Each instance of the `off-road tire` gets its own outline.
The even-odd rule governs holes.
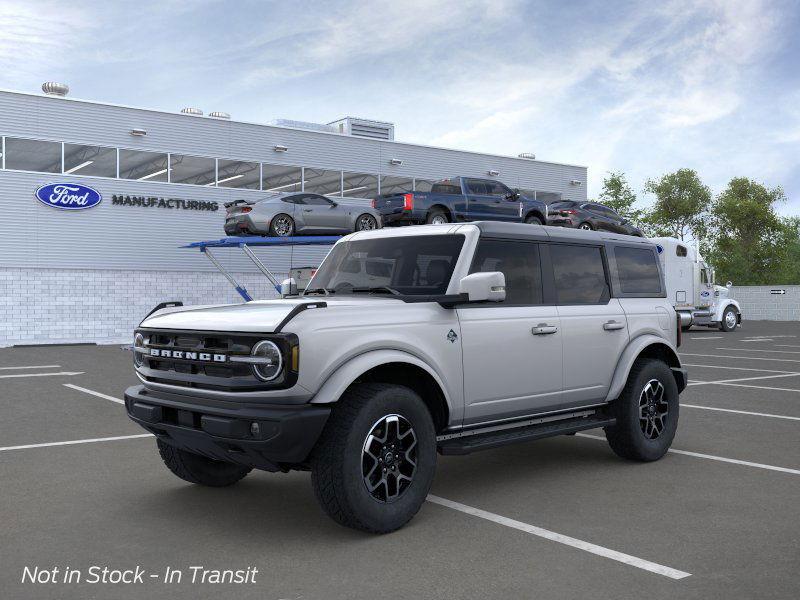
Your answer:
[[[534,224],[543,225],[542,219],[535,215],[530,215],[526,217],[525,222],[527,224]]]
[[[430,412],[422,400],[414,391],[399,385],[375,383],[353,385],[333,407],[331,415],[311,455],[311,480],[316,497],[326,513],[340,525],[372,533],[388,533],[400,528],[413,518],[425,500],[433,480],[436,463],[435,430]],[[382,502],[374,497],[367,488],[362,468],[362,453],[366,439],[374,425],[387,415],[400,415],[412,426],[417,442],[416,467],[411,484],[392,502]]]
[[[719,329],[724,332],[731,332],[735,330],[738,325],[738,321],[737,317],[736,312],[732,307],[728,306],[723,312],[722,319],[719,326]],[[728,319],[729,313],[733,315],[731,319],[733,324],[731,325],[728,324]]]
[[[271,219],[269,230],[269,235],[276,237],[288,237],[294,235],[295,231],[295,223],[293,219],[288,215],[281,213]],[[288,233],[285,233],[277,231],[275,226],[279,219],[283,219],[288,220],[290,227]]]
[[[444,219],[444,223],[439,224],[449,223],[450,219],[446,211],[439,208],[432,208],[428,213],[426,219],[426,224],[433,224],[435,220]]]
[[[222,461],[218,461],[177,448],[157,439],[159,453],[164,463],[171,472],[179,478],[191,483],[213,487],[223,487],[235,484],[247,475],[252,469],[244,466]]]
[[[621,394],[610,406],[617,421],[614,426],[604,428],[607,440],[613,451],[619,456],[626,459],[646,462],[658,460],[665,454],[671,445],[677,428],[679,413],[679,395],[677,385],[670,369],[663,361],[651,359],[641,359],[633,365],[626,384]],[[657,381],[664,387],[664,396],[669,409],[664,419],[664,430],[654,439],[647,439],[640,423],[640,397],[646,385],[653,380]]]

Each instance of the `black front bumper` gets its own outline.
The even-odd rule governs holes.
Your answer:
[[[322,431],[330,413],[329,406],[307,404],[297,405],[260,405],[246,404],[226,406],[209,405],[208,401],[181,394],[150,391],[139,385],[128,388],[124,395],[126,409],[129,417],[164,442],[179,448],[214,459],[232,462],[263,470],[274,471],[304,463]]]

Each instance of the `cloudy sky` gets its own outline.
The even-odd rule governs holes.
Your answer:
[[[789,199],[780,212],[800,215],[800,35],[800,3],[793,0],[662,1],[658,2],[475,0],[209,1],[171,0],[124,2],[0,0],[0,88],[36,92],[43,80],[67,81],[74,97],[168,110],[189,106],[230,112],[235,119],[265,122],[275,117],[324,122],[346,115],[393,121],[398,140],[511,155],[528,150],[539,158],[589,166],[589,196],[597,194],[607,170],[624,170],[638,193],[646,179],[682,167],[695,168],[716,193],[731,177],[743,175],[786,190]]]

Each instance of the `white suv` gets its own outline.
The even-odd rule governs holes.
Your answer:
[[[679,319],[667,299],[656,246],[639,238],[579,230],[494,222],[453,225],[431,225],[355,233],[341,239],[326,257],[302,296],[213,307],[164,308],[148,316],[135,332],[135,367],[142,384],[127,389],[124,400],[130,417],[156,436],[161,457],[172,472],[190,482],[214,486],[232,485],[254,468],[270,471],[310,470],[314,491],[327,514],[344,525],[372,532],[392,532],[410,520],[424,501],[434,476],[437,454],[459,454],[602,426],[613,451],[626,458],[648,462],[662,457],[672,442],[678,422],[678,396],[688,381],[675,350],[680,341]],[[381,282],[362,265],[378,265]]]

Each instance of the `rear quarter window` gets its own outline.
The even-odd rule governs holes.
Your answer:
[[[661,277],[655,252],[648,248],[615,247],[614,251],[621,293],[626,294],[647,295],[662,296]]]

